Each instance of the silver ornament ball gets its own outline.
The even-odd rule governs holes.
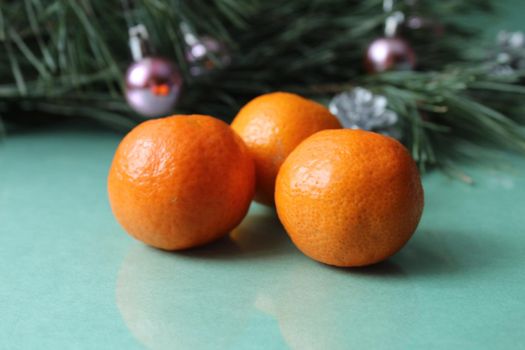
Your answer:
[[[375,40],[370,44],[366,51],[365,58],[365,68],[370,73],[379,73],[387,71],[411,70],[415,68],[416,64],[416,57],[414,52],[410,45],[405,40],[398,37],[383,37]]]
[[[190,40],[186,49],[186,60],[188,61],[190,68],[190,73],[194,76],[200,76],[217,68],[227,66],[231,61],[231,57],[229,51],[225,45],[221,42],[212,37],[208,36],[196,37]]]
[[[138,113],[146,117],[156,117],[168,114],[172,111],[179,97],[182,85],[182,78],[178,70],[175,65],[165,58],[155,57],[147,57],[139,60],[131,65],[128,69],[125,76],[126,90],[126,99],[131,107]]]

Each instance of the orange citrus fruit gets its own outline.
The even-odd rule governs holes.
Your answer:
[[[177,250],[201,245],[219,238],[238,225],[245,215],[254,193],[255,180],[254,165],[248,150],[239,136],[225,123],[212,117],[199,115],[180,115],[145,122],[136,127],[123,139],[116,152],[109,172],[108,189],[111,207],[116,218],[129,234],[149,245],[166,250]]]
[[[343,266],[360,266],[376,263],[394,255],[410,238],[418,225],[423,209],[423,191],[417,167],[407,150],[396,140],[376,133],[358,130],[343,129],[321,131],[306,139],[291,153],[282,166],[277,178],[275,196],[277,213],[286,230],[294,243],[304,254],[316,260],[330,265]]]
[[[255,199],[259,202],[269,205],[273,205],[274,197],[275,180],[280,167],[283,162],[292,150],[304,139],[320,130],[341,128],[341,126],[337,119],[322,105],[294,94],[281,92],[262,95],[252,100],[242,108],[233,121],[231,126],[243,139],[247,145],[255,162],[256,172],[256,194]]]

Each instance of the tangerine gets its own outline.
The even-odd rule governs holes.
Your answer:
[[[275,180],[281,165],[292,150],[304,139],[320,130],[341,128],[341,126],[337,119],[331,114],[327,108],[320,104],[295,94],[282,92],[276,92],[259,96],[252,100],[243,107],[232,122],[231,126],[241,137],[247,145],[254,160],[256,169],[256,193],[255,200],[267,205],[274,205],[274,198]]]
[[[410,238],[418,225],[424,205],[423,191],[417,166],[404,146],[392,138],[368,131],[344,129],[321,131],[303,141],[284,162],[277,177],[275,195],[278,216],[295,245],[306,255],[318,261],[334,266],[361,266],[380,262],[397,252]]]
[[[247,148],[240,137],[225,123],[209,116],[197,115],[179,115],[144,122],[133,129],[122,141],[118,147],[111,166],[108,179],[108,190],[111,207],[116,218],[130,235],[149,245],[166,250],[184,249],[204,244],[222,237],[239,224],[247,212],[254,193],[255,178],[254,165]]]

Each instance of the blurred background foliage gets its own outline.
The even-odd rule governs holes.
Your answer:
[[[503,76],[493,74],[494,62],[490,60],[494,39],[480,38],[479,26],[498,20],[497,2],[488,0],[456,1],[397,1],[394,6],[406,14],[429,19],[438,26],[417,30],[404,30],[401,34],[415,50],[418,62],[417,70],[369,75],[363,69],[363,53],[373,39],[382,36],[385,18],[381,0],[354,1],[342,0],[191,0],[136,0],[126,12],[121,1],[87,0],[3,0],[0,6],[0,109],[0,117],[8,131],[87,118],[121,130],[127,130],[143,119],[129,108],[123,97],[124,86],[123,75],[131,61],[128,43],[128,28],[133,23],[143,23],[148,29],[156,54],[172,58],[180,69],[184,79],[183,93],[174,112],[209,114],[229,121],[246,101],[261,93],[278,90],[296,92],[326,103],[335,94],[359,85],[388,97],[389,105],[401,118],[405,143],[421,166],[447,164],[458,155],[458,145],[468,143],[479,146],[489,142],[525,152],[524,118],[525,112],[525,88],[521,85],[523,72],[518,70]],[[185,44],[180,28],[183,21],[197,33],[211,35],[226,44],[232,57],[231,63],[204,76],[195,77],[190,74],[184,52]],[[478,27],[470,25],[469,18],[478,18]]]

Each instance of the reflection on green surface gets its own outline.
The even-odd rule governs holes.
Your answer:
[[[189,252],[167,253],[136,244],[132,248],[123,263],[118,276],[116,295],[118,307],[126,324],[137,339],[151,349],[224,349],[253,347],[254,338],[260,337],[257,348],[262,348],[265,343],[275,350],[277,343],[281,348],[304,349],[346,349],[353,344],[384,347],[393,342],[403,347],[404,337],[390,339],[392,332],[402,334],[413,323],[417,302],[410,280],[397,263],[391,262],[356,271],[333,268],[316,263],[303,256],[293,247],[271,211],[255,207],[241,226],[232,233],[232,238],[223,240],[213,245]],[[258,318],[257,330],[249,329],[249,318]],[[388,288],[381,288],[385,280],[391,281]],[[268,339],[268,334],[274,334],[279,338]],[[362,327],[369,324],[375,327]]]
[[[273,213],[262,211],[252,215],[227,238],[213,244],[187,252],[171,253],[149,248],[138,243],[132,246],[119,271],[116,287],[116,298],[118,307],[126,324],[137,339],[151,349],[243,349],[254,342],[254,337],[266,338],[267,331],[279,334],[274,318],[253,314],[259,312],[255,306],[258,292],[265,289],[275,279],[272,272],[262,276],[260,264],[267,260],[266,271],[273,266],[273,259],[284,253],[289,253],[291,248]],[[249,324],[254,317],[258,319],[256,329]]]
[[[148,248],[136,243],[124,261],[117,281],[117,303],[125,322],[135,337],[149,348],[234,349],[346,349],[350,348],[393,349],[457,346],[474,349],[481,345],[498,345],[500,332],[516,332],[521,327],[514,321],[523,311],[514,312],[514,301],[523,291],[523,270],[513,262],[523,261],[524,239],[515,223],[525,214],[522,200],[516,189],[525,190],[520,168],[514,168],[514,173],[475,168],[471,172],[478,181],[474,187],[447,179],[440,174],[433,174],[424,178],[428,199],[426,214],[415,236],[401,252],[386,262],[366,268],[340,269],[319,264],[302,255],[291,243],[277,220],[273,211],[254,205],[245,221],[226,239],[212,245],[188,252],[168,253]],[[510,337],[507,344],[519,344]],[[511,283],[515,288],[501,288]]]

